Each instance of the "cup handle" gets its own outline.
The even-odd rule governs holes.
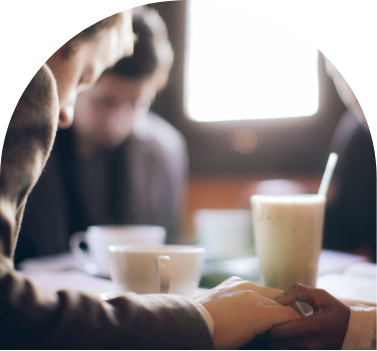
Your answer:
[[[168,294],[170,290],[171,276],[170,257],[168,256],[158,256],[158,263],[157,261],[160,278],[160,293],[164,293]]]
[[[69,243],[71,252],[74,257],[82,261],[88,261],[90,257],[88,253],[83,250],[80,246],[80,243],[83,242],[87,245],[88,245],[86,239],[86,232],[78,232],[74,234],[70,237]]]

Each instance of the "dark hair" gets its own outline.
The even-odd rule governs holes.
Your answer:
[[[92,39],[99,33],[106,30],[113,28],[118,28],[120,29],[123,23],[123,17],[122,12],[115,14],[104,19],[100,21],[85,29],[69,40],[62,48],[64,55],[67,57],[75,53],[83,42],[88,41]]]
[[[150,76],[157,74],[161,76],[158,79],[158,89],[164,86],[168,78],[169,72],[173,62],[174,54],[168,36],[167,30],[164,22],[156,10],[144,6],[133,9],[133,19],[132,23],[135,36],[134,51],[132,55],[121,59],[112,67],[106,70],[104,73],[110,73],[129,78],[138,78]]]

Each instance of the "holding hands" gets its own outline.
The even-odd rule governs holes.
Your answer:
[[[293,308],[289,306],[284,306],[273,300],[283,292],[281,290],[262,287],[236,277],[232,277],[208,292],[194,299],[205,307],[212,317],[215,326],[213,335],[214,345],[216,349],[238,349],[254,338],[254,337],[267,331],[273,327],[290,321],[300,323],[302,318],[298,312]]]
[[[289,305],[296,301],[305,302],[313,308],[313,315],[299,321],[293,320],[285,324],[274,326],[270,332],[271,340],[275,347],[294,349],[341,349],[347,331],[350,314],[350,308],[325,291],[326,290],[317,289],[296,283],[275,300],[283,305]]]
[[[233,276],[208,292],[195,298],[196,302],[202,304],[211,315],[215,326],[213,340],[216,349],[238,349],[259,335],[269,331],[271,347],[275,349],[341,349],[347,330],[350,317],[350,308],[324,290],[314,288],[297,283],[293,285],[285,292],[278,289],[260,286]],[[313,314],[307,318],[297,302],[305,302],[313,308]]]

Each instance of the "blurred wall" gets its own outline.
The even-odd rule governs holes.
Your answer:
[[[328,150],[331,138],[338,121],[345,109],[337,94],[333,84],[326,74],[322,55],[319,53],[319,85],[320,93],[319,110],[317,114],[311,117],[227,122],[198,123],[190,120],[183,113],[183,81],[185,46],[186,1],[173,1],[151,4],[150,6],[156,8],[166,22],[175,53],[175,60],[168,86],[157,98],[152,109],[163,116],[183,133],[187,141],[190,155],[190,175],[195,176],[222,176],[233,177],[238,176],[261,177],[311,176],[316,175],[321,176],[328,157]],[[240,130],[252,131],[257,136],[258,144],[255,150],[248,154],[241,154],[232,147],[232,137]]]

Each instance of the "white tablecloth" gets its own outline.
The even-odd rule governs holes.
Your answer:
[[[318,274],[317,287],[324,289],[336,297],[345,300],[363,302],[370,304],[376,304],[376,265],[366,262],[365,257],[327,250],[322,250],[320,257]],[[92,276],[84,272],[84,266],[68,253],[54,256],[23,261],[21,273],[34,280],[40,285],[46,289],[53,291],[64,289],[80,290],[96,294],[115,290],[115,285],[111,280]],[[219,272],[227,273],[251,280],[257,278],[259,265],[257,257],[249,257],[233,260],[205,263],[204,274],[209,274]]]

